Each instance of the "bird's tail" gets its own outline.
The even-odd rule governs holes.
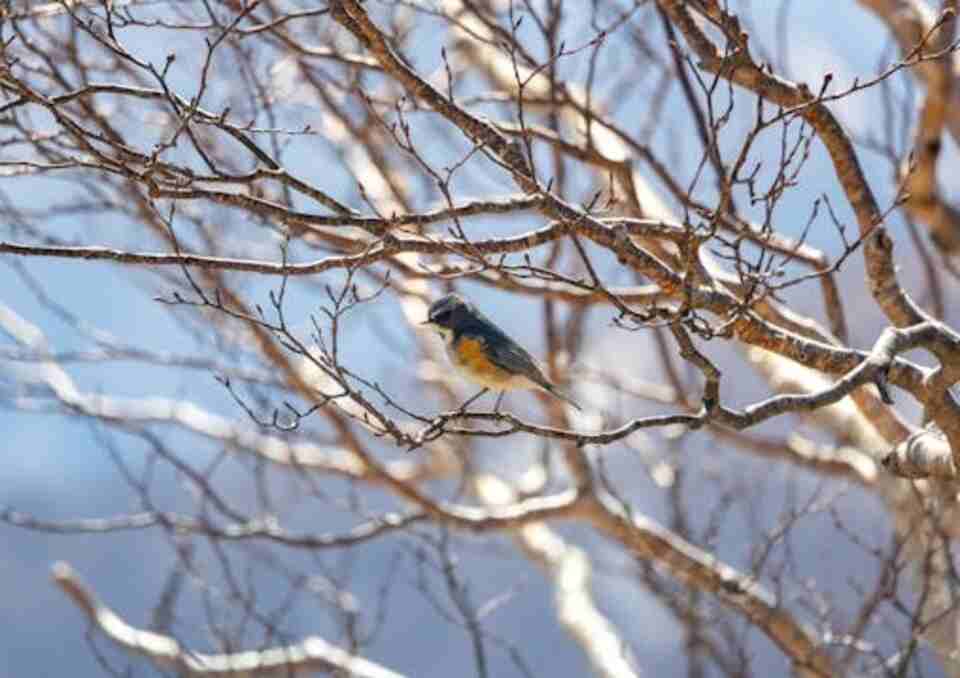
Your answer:
[[[545,388],[545,390],[556,397],[568,403],[578,411],[583,412],[582,407],[569,396],[554,385],[551,384]]]

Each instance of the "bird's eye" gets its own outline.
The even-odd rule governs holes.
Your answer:
[[[433,316],[433,322],[442,322],[448,320],[452,312],[448,309],[437,313]]]

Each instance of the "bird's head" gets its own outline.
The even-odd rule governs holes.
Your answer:
[[[456,294],[449,294],[431,303],[427,319],[421,324],[432,328],[446,338],[451,337],[456,327],[461,326],[471,313],[471,306],[464,298]]]

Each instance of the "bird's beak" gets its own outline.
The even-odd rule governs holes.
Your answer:
[[[422,326],[432,325],[434,323],[428,319],[418,324]]]

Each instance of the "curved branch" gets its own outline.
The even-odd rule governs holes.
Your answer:
[[[793,109],[814,128],[830,155],[839,182],[856,216],[861,237],[865,239],[864,254],[871,292],[888,319],[898,326],[914,325],[924,320],[926,316],[899,285],[892,255],[893,242],[882,225],[883,214],[867,181],[851,141],[834,115],[806,86],[795,84],[772,74],[758,66],[749,52],[747,34],[741,31],[738,20],[725,12],[715,3],[708,3],[712,8],[711,18],[718,22],[732,44],[732,51],[724,54],[699,26],[690,14],[687,3],[680,0],[658,0],[701,61],[699,66],[708,72],[739,85],[766,100],[788,109]]]
[[[263,650],[224,654],[203,654],[184,647],[174,638],[132,626],[100,601],[82,582],[67,563],[59,562],[53,566],[53,580],[98,630],[123,649],[144,656],[158,665],[174,669],[179,675],[207,678],[223,678],[255,675],[259,678],[284,677],[303,671],[338,672],[358,678],[403,678],[401,674],[368,660],[349,653],[316,636],[310,636],[295,644]]]
[[[741,573],[645,517],[633,513],[626,515],[615,506],[609,498],[590,496],[583,511],[586,518],[594,527],[625,546],[639,558],[660,563],[677,579],[699,590],[712,593],[727,605],[743,614],[772,640],[793,663],[798,675],[808,678],[826,678],[836,675],[829,655],[819,646],[812,631],[799,624],[788,612],[778,605],[774,596],[750,577]]]
[[[915,137],[912,167],[910,162],[904,160],[905,187],[910,194],[903,206],[912,218],[926,224],[934,243],[946,254],[960,251],[960,210],[948,202],[937,186],[936,172],[942,144],[941,139],[944,128],[949,128],[955,139],[960,138],[960,117],[956,113],[958,109],[958,94],[954,84],[958,63],[954,53],[939,59],[918,64],[914,71],[926,85],[926,93]],[[953,17],[942,11],[939,17],[926,3],[919,0],[858,0],[889,27],[905,57],[925,52],[937,52],[948,49],[954,38],[956,1],[943,3],[944,10],[951,9]]]

